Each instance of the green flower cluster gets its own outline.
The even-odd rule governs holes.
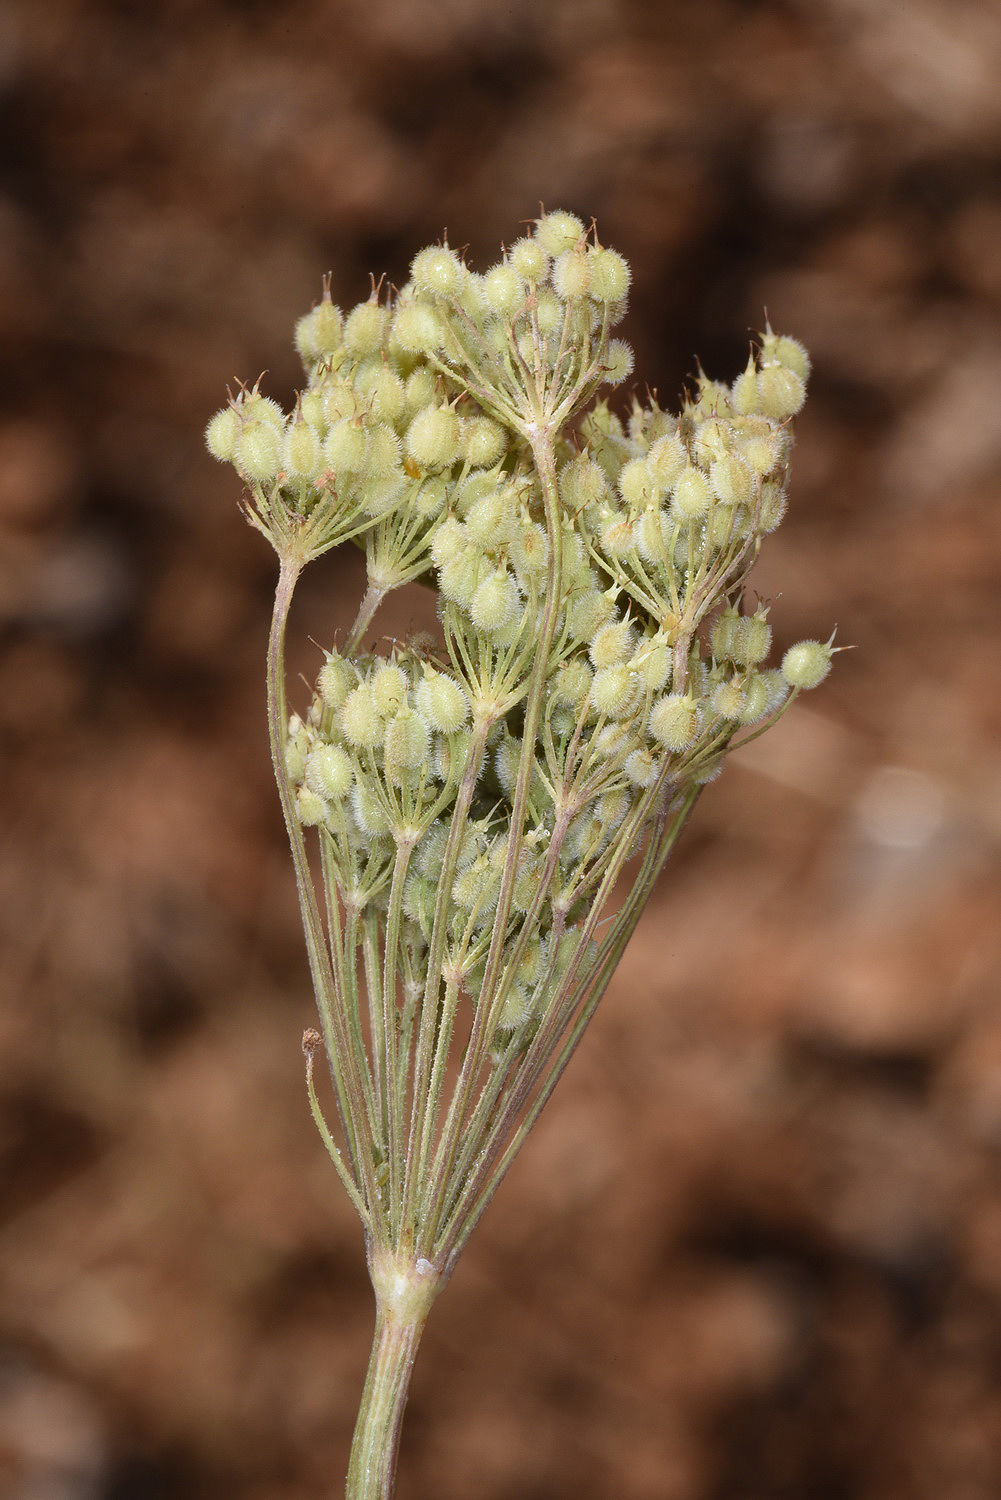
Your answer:
[[[378,287],[344,316],[329,291],[295,328],[307,381],[290,414],[256,389],[244,389],[208,423],[207,447],[241,476],[246,517],[272,543],[280,562],[268,657],[269,729],[322,1030],[304,1035],[308,1099],[320,1133],[364,1226],[379,1317],[347,1482],[353,1500],[390,1495],[409,1370],[430,1305],[574,1051],[700,792],[730,750],[769,726],[799,691],[816,686],[831,668],[832,643],[800,641],[773,668],[768,608],[745,601],[748,570],[785,513],[793,417],[804,402],[810,361],[800,343],[767,330],[732,385],[699,376],[675,413],[636,399],[620,415],[601,394],[629,377],[633,354],[613,332],[625,312],[630,267],[569,212],[547,213],[484,274],[474,273],[446,243],[419,251],[399,292]],[[289,715],[283,645],[294,588],[305,565],[348,539],[364,550],[368,580],[349,636],[325,653],[309,705]],[[364,647],[385,596],[408,583],[433,589],[441,638]],[[314,1085],[314,1056],[324,1043],[340,1128],[329,1128]]]
[[[629,376],[632,352],[611,334],[625,310],[630,268],[569,213],[547,213],[484,274],[473,273],[447,244],[421,250],[401,291],[373,294],[344,317],[325,286],[322,300],[295,328],[308,382],[289,415],[257,390],[242,392],[208,424],[207,446],[243,478],[248,518],[271,540],[290,575],[333,545],[352,538],[365,550],[369,583],[348,643],[326,654],[308,710],[283,721],[279,773],[298,827],[319,831],[334,995],[320,1001],[351,1012],[347,1033],[361,1036],[358,968],[370,993],[369,1051],[359,1043],[359,1070],[373,1142],[360,1146],[350,1098],[342,1100],[356,1188],[367,1200],[365,1151],[377,1162],[378,1202],[365,1201],[370,1223],[382,1216],[391,1242],[416,1245],[422,1255],[453,1251],[476,1204],[466,1188],[475,1161],[519,1109],[610,974],[681,822],[730,747],[775,718],[795,691],[817,685],[831,666],[831,644],[802,642],[771,668],[768,609],[744,606],[745,575],[785,513],[793,416],[804,403],[810,361],[799,342],[767,332],[731,386],[700,376],[675,413],[637,399],[619,416],[598,393]],[[416,580],[436,590],[442,641],[365,652],[361,641],[388,592]],[[464,1036],[460,1081],[437,1138],[438,1098],[457,1025]],[[604,938],[599,921],[629,862],[635,872],[632,893]],[[397,1158],[405,1136],[420,1166]]]

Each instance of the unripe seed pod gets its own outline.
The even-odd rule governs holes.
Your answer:
[[[655,496],[657,487],[650,469],[645,459],[637,458],[626,463],[619,474],[618,488],[622,498],[634,513],[646,507]]]
[[[356,379],[356,387],[365,398],[369,412],[376,421],[393,422],[401,415],[405,406],[405,384],[392,368],[380,361],[365,371],[360,371]]]
[[[600,584],[599,577],[590,565],[583,541],[577,532],[564,527],[563,540],[563,565],[565,582],[573,589],[583,589],[598,588]],[[614,602],[614,596],[610,596],[610,603]]]
[[[296,421],[286,431],[283,446],[282,462],[285,471],[293,478],[310,480],[315,477],[322,467],[323,453],[316,430],[303,421]]]
[[[606,833],[613,832],[620,827],[630,808],[631,800],[628,794],[623,790],[605,793],[598,801],[595,812],[598,819]]]
[[[343,658],[337,652],[330,652],[318,675],[317,685],[320,696],[325,706],[336,711],[341,708],[354,683],[354,678]]]
[[[388,824],[385,811],[377,796],[370,786],[362,781],[355,781],[350,796],[352,814],[360,832],[367,840],[376,840],[388,833]]]
[[[466,269],[464,282],[456,298],[457,303],[474,323],[481,326],[488,310],[483,291],[484,276]]]
[[[299,319],[295,326],[294,343],[296,349],[307,368],[331,357],[341,347],[343,319],[340,309],[326,296],[316,307]]]
[[[448,486],[440,476],[433,476],[425,479],[413,498],[412,503],[417,514],[428,520],[434,520],[441,516],[445,510],[449,495]]]
[[[469,706],[467,698],[460,685],[447,675],[425,668],[425,675],[415,689],[415,699],[417,707],[435,731],[450,735],[463,728],[469,717]]]
[[[753,486],[753,476],[747,465],[735,454],[727,454],[712,463],[710,471],[710,482],[713,493],[720,502],[727,505],[746,504],[751,497]]]
[[[417,770],[427,761],[430,749],[430,735],[428,723],[421,715],[408,708],[404,708],[386,723],[384,750],[386,770],[391,779],[398,781],[404,772]]]
[[[324,414],[328,423],[333,424],[342,419],[355,418],[358,413],[358,399],[353,385],[345,380],[339,379],[323,383],[322,387],[318,388],[322,395]]]
[[[727,419],[714,415],[699,423],[695,433],[694,448],[698,461],[707,467],[730,453],[735,437],[733,426]]]
[[[732,544],[748,534],[751,523],[751,513],[746,507],[717,505],[713,507],[708,519],[708,539],[711,547],[722,547]]]
[[[646,640],[641,641],[630,662],[630,666],[638,675],[647,691],[661,692],[671,676],[673,664],[673,650],[668,641],[658,634]]]
[[[522,745],[522,739],[506,734],[498,745],[494,757],[494,767],[497,779],[502,789],[509,798],[513,795],[517,779]]]
[[[487,565],[482,553],[473,547],[471,541],[468,547],[441,565],[438,582],[441,594],[463,608],[468,608],[476,590],[483,579]]]
[[[499,1030],[515,1030],[526,1022],[531,1017],[531,1007],[528,993],[521,984],[512,983],[502,1004],[497,1024]]]
[[[514,511],[510,490],[495,490],[474,501],[467,511],[465,525],[470,536],[483,547],[493,550],[505,544],[517,533],[519,519]]]
[[[396,310],[393,328],[395,339],[404,350],[417,354],[435,353],[444,346],[446,333],[444,324],[433,307],[426,303],[415,302],[399,305]]]
[[[439,781],[457,783],[468,764],[472,741],[470,733],[466,730],[460,730],[450,734],[437,733],[433,736],[431,751],[431,772]]]
[[[659,763],[648,749],[635,750],[626,758],[623,768],[625,774],[631,784],[639,788],[649,787],[655,779],[659,769]]]
[[[364,507],[366,514],[377,519],[383,517],[395,508],[401,498],[405,485],[405,476],[401,470],[386,479],[371,478],[366,486],[364,496]]]
[[[409,454],[417,463],[426,468],[437,469],[446,467],[453,463],[459,454],[461,445],[461,433],[459,419],[450,407],[426,407],[415,415],[406,434],[406,447]]]
[[[576,597],[570,604],[567,610],[567,628],[572,639],[581,643],[590,642],[598,628],[608,620],[614,609],[614,605],[600,589],[586,592]]]
[[[577,708],[589,694],[594,675],[587,663],[579,658],[561,665],[554,679],[551,690],[554,702]]]
[[[741,455],[752,471],[759,475],[765,475],[773,471],[778,465],[782,456],[782,444],[778,434],[751,434],[741,444]]]
[[[713,415],[728,416],[733,414],[730,388],[722,383],[710,379],[701,373],[697,380],[698,390],[697,398],[692,408],[692,415],[703,420]]]
[[[498,569],[483,580],[475,590],[469,605],[469,614],[475,626],[489,634],[499,630],[513,621],[518,613],[520,599],[514,579],[503,569]]]
[[[394,715],[406,702],[408,691],[408,682],[405,674],[398,666],[388,663],[376,668],[370,680],[371,699],[376,711],[384,717]]]
[[[241,430],[240,416],[233,407],[226,407],[215,414],[208,423],[205,432],[206,447],[212,456],[221,462],[234,462],[237,441]]]
[[[549,556],[549,539],[544,529],[536,523],[528,522],[522,524],[511,538],[509,545],[509,558],[520,577],[535,578],[546,572]]]
[[[484,304],[494,313],[505,319],[512,319],[522,308],[525,301],[525,288],[521,277],[513,265],[500,263],[494,266],[483,275],[481,287]]]
[[[237,440],[236,447],[237,468],[250,479],[265,484],[274,479],[280,469],[282,440],[280,434],[270,423],[254,421],[244,425]]]
[[[622,557],[634,547],[634,523],[623,512],[607,512],[600,535],[600,546],[606,556],[614,558]]]
[[[510,350],[512,324],[500,318],[490,317],[482,324],[482,331],[484,340],[491,353],[499,356],[503,359]],[[525,335],[519,337],[519,348],[523,342]]]
[[[591,703],[598,713],[613,719],[623,719],[632,712],[638,701],[641,685],[636,675],[626,665],[616,665],[601,669],[595,673],[590,692]]]
[[[641,557],[648,563],[664,565],[668,556],[668,540],[675,523],[673,517],[651,505],[636,520],[633,531],[634,542]]]
[[[767,657],[771,644],[771,629],[764,615],[757,612],[752,616],[739,618],[736,624],[731,649],[731,659],[743,666],[756,666]]]
[[[529,238],[522,238],[515,242],[509,252],[508,259],[515,271],[527,281],[537,283],[545,279],[549,270],[550,258],[541,244],[536,240]]]
[[[609,342],[603,370],[603,377],[606,382],[612,385],[620,384],[627,379],[634,367],[634,356],[631,347],[622,339],[614,339]]]
[[[796,414],[804,404],[806,392],[803,380],[792,371],[777,363],[764,365],[758,374],[758,406],[765,414],[781,421]]]
[[[551,275],[551,283],[558,297],[569,302],[579,301],[588,295],[591,277],[591,265],[589,257],[583,247],[575,246],[559,255],[553,267]]]
[[[702,786],[709,784],[717,778],[721,772],[724,756],[722,752],[702,763],[692,776],[693,783]]]
[[[506,434],[498,424],[486,416],[479,416],[471,419],[466,425],[463,432],[463,439],[465,456],[473,467],[482,468],[489,468],[496,464],[504,453],[507,442]]]
[[[372,299],[356,306],[347,317],[344,325],[343,336],[344,345],[350,353],[359,358],[373,354],[382,347],[388,324],[389,310]]]
[[[498,478],[496,474],[480,471],[472,471],[462,484],[456,498],[456,510],[464,520],[472,506],[480,499],[498,492]]]
[[[306,787],[329,802],[339,802],[347,795],[353,782],[354,776],[351,759],[339,745],[323,744],[312,749],[306,760],[304,774],[304,783]]]
[[[487,913],[496,902],[501,877],[485,860],[477,859],[472,865],[458,874],[453,886],[452,898],[455,905],[464,910],[470,911],[475,907]]]
[[[738,718],[739,723],[750,725],[756,723],[768,713],[771,697],[770,684],[763,674],[755,673],[745,681],[743,693],[743,703]]]
[[[434,911],[437,895],[437,882],[424,878],[412,871],[404,884],[403,899],[403,910],[406,917],[416,923],[425,937],[429,937],[433,924]]]
[[[368,437],[365,430],[357,420],[344,418],[336,422],[331,427],[324,442],[324,459],[336,476],[357,475],[365,466],[368,447]]]
[[[710,643],[714,659],[718,662],[726,660],[735,660],[733,656],[739,623],[741,618],[736,608],[730,606],[723,611],[714,622],[710,635]]]
[[[304,773],[308,744],[307,733],[296,715],[289,727],[289,735],[285,747],[285,767],[288,778],[293,783],[301,781]]]
[[[432,246],[419,251],[411,263],[411,278],[419,291],[428,295],[449,298],[455,297],[461,290],[468,273],[456,253],[446,246]]]
[[[687,464],[687,456],[684,445],[675,431],[656,440],[650,448],[646,462],[651,475],[659,491],[664,492],[670,489]]]
[[[283,431],[285,424],[285,415],[279,404],[271,398],[265,397],[255,390],[242,397],[237,403],[241,411],[245,423],[267,423],[279,432]]]
[[[368,474],[377,479],[383,480],[398,479],[401,473],[400,462],[400,442],[393,428],[386,423],[380,423],[369,429],[365,468]]]
[[[600,303],[620,303],[627,296],[631,279],[631,272],[628,263],[622,255],[612,249],[598,248],[590,251],[590,296]]]
[[[628,621],[612,621],[600,627],[595,633],[590,644],[589,655],[593,666],[598,669],[622,664],[628,659],[634,647],[635,639],[634,632]]]
[[[341,708],[339,716],[339,727],[345,741],[359,749],[372,749],[381,744],[384,731],[383,721],[375,706],[370,685],[362,682],[348,694]]]
[[[533,986],[542,975],[544,964],[544,952],[541,938],[534,937],[529,940],[515,971],[517,981],[528,986]]]
[[[324,799],[310,788],[304,786],[299,788],[296,794],[297,811],[300,823],[304,827],[317,826],[325,822],[329,814],[329,809]]]
[[[744,371],[734,381],[732,387],[731,401],[735,412],[744,415],[760,411],[757,372],[753,357],[749,357],[748,363]]]
[[[652,737],[667,749],[674,751],[683,751],[693,742],[697,729],[697,707],[694,699],[690,695],[670,694],[657,701],[650,714],[649,730]]]
[[[439,820],[434,822],[416,846],[413,857],[414,866],[423,874],[433,876],[440,872],[448,837],[448,827]]]
[[[776,362],[792,372],[805,384],[809,376],[811,368],[810,356],[802,343],[788,336],[775,335],[769,327],[762,339],[762,358],[765,363]]]
[[[708,510],[712,502],[712,495],[705,477],[699,469],[689,465],[679,476],[674,485],[671,502],[671,510],[678,519],[686,521],[701,518]]]
[[[634,748],[638,748],[638,742],[630,727],[622,723],[613,723],[604,726],[593,738],[591,743],[596,755],[608,761],[621,760]]]
[[[537,296],[536,319],[540,333],[544,338],[556,333],[562,323],[564,312],[563,306],[558,299],[551,291],[544,289],[538,292]]]
[[[585,231],[582,221],[574,215],[565,211],[553,211],[536,221],[535,238],[550,257],[555,257],[576,244]]]
[[[790,687],[803,690],[813,689],[828,676],[834,654],[830,644],[807,639],[790,647],[784,655],[781,666],[782,675]]]
[[[789,693],[789,686],[780,669],[771,669],[758,675],[766,685],[769,693],[768,703],[765,711],[767,715],[773,713],[787,700]]]
[[[608,836],[599,818],[592,813],[585,812],[573,820],[568,831],[567,848],[577,860],[582,862],[594,856],[607,842]]]
[[[766,534],[773,532],[781,523],[786,513],[788,501],[785,489],[780,484],[768,482],[763,485],[758,516],[759,529]]]
[[[711,698],[711,705],[716,714],[725,719],[738,720],[744,708],[744,695],[743,686],[738,679],[726,679],[717,684]]]
[[[319,387],[302,393],[300,400],[300,413],[303,421],[318,431],[325,431],[328,424],[323,393]]]
[[[415,369],[407,379],[405,387],[405,400],[407,409],[414,412],[433,403],[435,394],[435,379],[432,369],[422,365]]]
[[[522,331],[517,333],[515,342],[522,359],[528,367],[532,368],[535,358],[535,342],[532,332],[527,328],[522,327]],[[551,341],[543,344],[543,358],[552,356]],[[501,346],[495,345],[499,352],[503,352]]]
[[[431,541],[430,550],[431,559],[439,568],[463,554],[471,541],[465,524],[450,514],[442,520],[435,530]]]
[[[605,476],[599,465],[585,452],[564,465],[559,475],[559,489],[565,505],[572,512],[577,513],[607,498],[608,490]]]

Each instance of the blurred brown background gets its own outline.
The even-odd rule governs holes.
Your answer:
[[[1001,8],[984,0],[505,0],[296,0],[238,4],[215,0],[23,0],[0,15],[0,85],[6,137],[0,205],[0,337],[12,371],[0,417],[0,732],[3,741],[0,956],[0,1494],[19,1500],[305,1500],[338,1494],[371,1327],[359,1232],[304,1108],[299,1037],[312,1015],[288,862],[269,776],[261,700],[271,558],[237,516],[235,478],[203,454],[200,430],[233,378],[258,375],[284,400],[298,380],[290,329],[331,267],[338,301],[362,299],[369,269],[402,279],[411,252],[443,229],[480,264],[544,202],[590,215],[636,270],[629,328],[642,378],[671,398],[696,363],[730,379],[764,316],[809,344],[817,370],[800,431],[791,513],[759,569],[780,645],[838,626],[849,652],[828,684],[735,761],[708,794],[584,1047],[436,1310],[418,1366],[401,1465],[400,1500],[983,1500],[1001,1494],[1001,1146],[999,566],[1001,562]],[[296,617],[301,671],[353,606],[357,564],[311,570]]]

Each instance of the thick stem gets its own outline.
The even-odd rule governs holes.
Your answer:
[[[351,1449],[345,1500],[389,1500],[393,1493],[401,1428],[416,1353],[432,1303],[442,1281],[427,1261],[412,1263],[385,1251],[375,1252],[372,1264],[372,1278],[376,1294],[376,1323],[370,1360]]]

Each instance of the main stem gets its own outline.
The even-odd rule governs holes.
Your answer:
[[[344,1500],[389,1500],[393,1493],[401,1429],[414,1361],[430,1308],[442,1282],[426,1261],[409,1262],[387,1251],[375,1251],[372,1264],[372,1278],[376,1296],[376,1324],[370,1360],[353,1439]]]

